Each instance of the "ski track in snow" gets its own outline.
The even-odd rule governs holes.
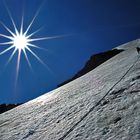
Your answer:
[[[137,62],[138,56],[135,48],[140,45],[140,40],[136,40],[129,43],[119,46],[126,50],[115,56],[99,66],[95,69],[87,74],[57,89],[41,96],[35,99],[13,109],[0,115],[0,140],[64,140],[62,139],[71,140],[76,140],[80,139],[85,140],[117,140],[121,139],[126,140],[140,140],[140,83],[140,58]],[[134,65],[131,69],[131,67],[134,63]]]

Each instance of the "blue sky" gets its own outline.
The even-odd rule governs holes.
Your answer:
[[[6,4],[19,30],[22,14],[24,10],[24,30],[27,28],[39,7],[40,7],[40,11],[28,33],[31,33],[43,26],[43,29],[33,36],[36,38],[41,37],[63,35],[67,35],[64,37],[48,40],[41,40],[34,43],[42,48],[47,49],[47,51],[40,50],[34,48],[32,49],[51,70],[51,72],[38,62],[36,58],[28,52],[27,53],[32,66],[32,72],[29,67],[27,62],[22,52],[21,59],[18,80],[16,86],[15,86],[17,58],[17,52],[14,56],[11,62],[5,67],[5,65],[11,54],[13,50],[12,50],[0,56],[0,103],[16,103],[25,102],[34,98],[35,98],[44,93],[55,88],[59,84],[65,80],[71,77],[78,71],[82,68],[91,55],[97,53],[108,50],[121,44],[132,40],[140,37],[140,1],[138,0],[94,0],[43,0],[45,1],[37,0],[0,0],[0,21],[4,22],[13,32],[14,30],[13,26],[6,9]],[[9,33],[0,24],[0,34],[4,34],[9,35]],[[3,51],[4,47],[8,47],[8,45],[4,46],[0,46],[0,51]],[[0,42],[4,42],[6,38],[0,37]]]

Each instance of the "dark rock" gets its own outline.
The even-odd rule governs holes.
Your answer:
[[[70,79],[65,81],[57,86],[58,87],[62,86],[70,82],[71,81],[75,80],[75,79],[80,77],[85,74],[94,69],[98,66],[100,65],[114,56],[118,54],[124,50],[118,49],[120,50],[116,49],[115,49],[101,53],[93,55],[92,55],[83,68],[76,74]]]
[[[101,102],[101,106],[103,106],[109,103],[109,100],[104,100]]]
[[[121,119],[121,117],[118,117],[114,119],[114,123],[116,123],[120,121]]]
[[[22,104],[0,104],[0,114],[12,109]]]

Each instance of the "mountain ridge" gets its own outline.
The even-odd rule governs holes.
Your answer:
[[[79,71],[71,78],[63,82],[56,87],[58,87],[62,86],[80,77],[94,69],[106,61],[118,54],[122,52],[123,50],[124,49],[120,49],[114,48],[116,49],[105,51],[107,52],[103,52],[96,54],[92,55],[87,62],[86,62],[84,67]]]

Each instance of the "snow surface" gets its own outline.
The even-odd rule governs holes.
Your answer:
[[[61,87],[24,104],[13,109],[0,115],[0,140],[68,140],[140,140],[140,72],[140,60],[139,56],[136,51],[136,47],[140,45],[140,41],[139,39],[120,46],[120,48],[126,49],[124,51],[102,64],[92,71],[85,75]]]

